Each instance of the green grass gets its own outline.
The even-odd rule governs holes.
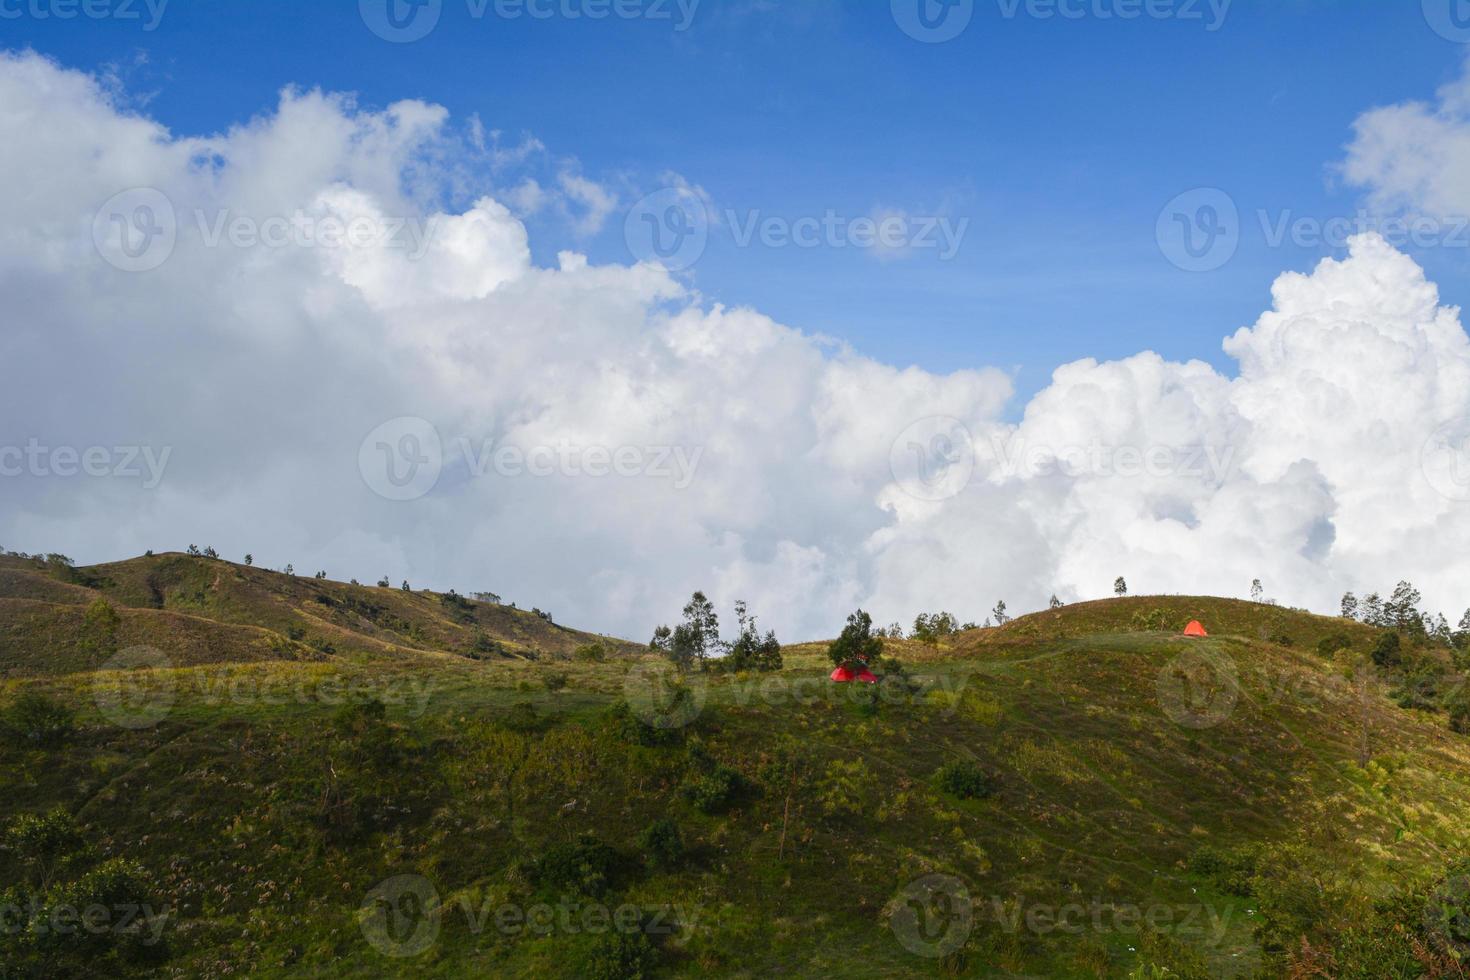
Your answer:
[[[830,685],[820,645],[789,646],[779,675],[700,675],[690,681],[702,705],[693,723],[653,746],[628,738],[607,716],[655,663],[622,646],[604,663],[575,660],[552,631],[527,632],[526,655],[473,660],[454,650],[361,641],[345,626],[332,656],[247,658],[233,651],[127,677],[132,691],[168,692],[169,710],[151,727],[121,728],[97,697],[119,678],[95,672],[54,616],[55,658],[39,665],[29,645],[7,655],[0,705],[37,690],[75,709],[77,730],[60,748],[0,742],[0,796],[6,817],[64,807],[100,852],[141,862],[172,915],[163,962],[127,961],[97,972],[190,976],[583,975],[599,938],[559,927],[545,937],[473,928],[466,915],[557,901],[537,879],[538,860],[590,833],[618,852],[600,900],[609,906],[678,907],[686,923],[657,949],[659,976],[1120,976],[1151,962],[1187,976],[1279,975],[1260,896],[1231,895],[1190,863],[1202,848],[1258,848],[1284,888],[1309,873],[1350,912],[1434,879],[1470,842],[1470,744],[1435,715],[1398,709],[1348,652],[1328,661],[1312,652],[1340,621],[1224,600],[1164,598],[1074,606],[928,646],[891,643],[911,671],[911,690],[885,679],[875,711],[855,685]],[[188,558],[181,565],[104,566],[102,593],[123,609],[123,631],[136,613],[186,634],[193,622],[274,635],[305,617],[302,581]],[[404,873],[424,876],[445,904],[438,940],[413,959],[387,958],[364,937],[360,907],[378,883]],[[903,888],[933,873],[961,880],[973,899],[973,928],[950,958],[916,956],[899,939]],[[1234,706],[1216,723],[1197,728],[1171,719],[1167,680],[1183,656],[1225,666],[1236,680]],[[716,764],[739,771],[746,788],[713,812],[701,811],[681,788]],[[637,840],[659,818],[676,822],[687,852],[673,868],[644,863]],[[990,794],[962,800],[941,791],[934,774],[959,759],[990,775]],[[0,604],[0,629],[37,630],[34,603],[65,608],[80,624],[80,604],[30,598]],[[1074,905],[1114,925],[1070,931],[1027,927],[1026,918]],[[1210,640],[1134,628],[1137,613],[1205,619]],[[438,597],[393,595],[395,614],[446,632]],[[1192,917],[1189,929],[1119,928],[1111,916],[1137,909]],[[383,722],[339,722],[346,691],[384,699]],[[164,590],[164,609],[145,608],[137,582],[199,568]],[[219,580],[192,612],[169,592]],[[17,854],[0,848],[0,869],[10,881],[25,876]],[[1341,922],[1306,925],[1323,942]]]

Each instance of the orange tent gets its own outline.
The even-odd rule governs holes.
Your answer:
[[[1192,620],[1186,627],[1183,632],[1183,636],[1196,637],[1207,637],[1208,633],[1203,626],[1198,620]]]

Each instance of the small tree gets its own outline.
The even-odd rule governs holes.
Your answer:
[[[401,585],[401,591],[406,592],[411,592],[411,588],[409,582],[405,579]]]
[[[1053,594],[1049,601],[1049,609],[1055,609],[1060,608],[1063,604],[1056,594]]]
[[[285,567],[284,572],[287,576],[294,577],[294,565],[289,563]]]
[[[999,600],[996,604],[992,611],[991,617],[998,626],[1003,625],[1012,618],[1006,612],[1006,604],[1003,600]]]
[[[718,619],[712,604],[701,591],[695,591],[683,609],[684,622],[671,630],[666,626],[660,626],[655,632],[649,647],[664,651],[681,669],[686,669],[697,662],[702,664],[714,648],[719,644]]]
[[[218,559],[218,552],[211,546],[206,546],[203,551],[203,557],[214,559]]]
[[[202,554],[196,545],[192,543],[188,545],[186,553],[190,556],[199,556]]]
[[[1254,578],[1251,584],[1250,591],[1250,599],[1254,602],[1261,602],[1264,597],[1264,592],[1262,583],[1259,578]]]
[[[244,564],[247,566],[253,566],[253,554],[247,553],[244,557]]]
[[[1352,591],[1345,592],[1341,600],[1340,609],[1342,618],[1353,620],[1357,619],[1359,607],[1358,599]]]
[[[317,580],[327,580],[327,573],[323,570],[319,570],[314,577]]]
[[[1127,595],[1128,591],[1128,587],[1124,576],[1118,576],[1115,580],[1113,587],[1115,596],[1121,597]]]
[[[726,662],[731,670],[778,671],[782,665],[781,647],[773,632],[768,630],[763,638],[759,633],[754,615],[749,614],[744,600],[736,602],[735,606],[739,627],[739,634],[734,642],[729,645]]]
[[[848,616],[846,625],[837,639],[828,646],[829,657],[836,666],[854,670],[860,670],[867,667],[881,656],[883,648],[883,640],[873,635],[871,615],[860,609]]]
[[[1402,665],[1401,641],[1399,634],[1394,631],[1385,631],[1380,636],[1372,651],[1371,656],[1374,663],[1380,667],[1390,668]]]
[[[391,584],[389,578],[385,575],[376,583],[378,588],[390,588]]]

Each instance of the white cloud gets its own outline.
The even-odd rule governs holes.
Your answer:
[[[444,109],[412,101],[371,112],[340,96],[285,90],[275,110],[214,137],[182,137],[120,109],[97,81],[26,54],[0,60],[0,273],[9,306],[0,344],[10,381],[0,391],[5,444],[173,447],[167,477],[155,492],[121,478],[1,477],[0,542],[95,560],[198,542],[273,565],[467,590],[489,588],[575,624],[641,637],[702,587],[727,608],[738,597],[787,638],[830,635],[858,602],[884,621],[942,607],[976,619],[1002,596],[1014,610],[1105,593],[1120,573],[1138,590],[1242,593],[1255,575],[1281,600],[1329,608],[1344,588],[1384,587],[1404,575],[1447,611],[1467,601],[1468,507],[1436,493],[1419,466],[1418,452],[1439,423],[1470,416],[1470,350],[1461,325],[1414,263],[1372,236],[1355,240],[1350,257],[1277,281],[1273,310],[1226,342],[1240,377],[1143,353],[1118,362],[1065,364],[1014,425],[1000,421],[1012,389],[1006,374],[987,368],[942,375],[886,365],[747,309],[711,305],[656,265],[595,265],[569,251],[550,269],[530,261],[522,195],[460,189],[471,169],[454,155],[480,153],[449,132]],[[167,260],[149,272],[126,273],[102,261],[91,239],[95,209],[132,186],[163,191],[179,216],[177,242]],[[399,415],[430,419],[445,444],[444,471],[431,494],[405,503],[376,496],[358,468],[366,434]],[[974,436],[974,476],[957,495],[924,501],[908,493],[890,468],[895,439],[933,416],[956,420]],[[194,215],[429,228],[421,253],[382,240],[342,247],[211,244]],[[474,475],[485,445],[567,453],[585,467],[588,447],[634,450],[643,476]],[[698,462],[688,486],[652,470],[668,448]],[[588,215],[611,207],[610,198],[586,191]]]

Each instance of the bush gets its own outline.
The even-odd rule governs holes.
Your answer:
[[[1252,879],[1257,869],[1257,851],[1248,847],[1225,849],[1203,844],[1189,858],[1188,867],[1191,872],[1212,881],[1224,892],[1241,897],[1249,897],[1253,894]]]
[[[539,722],[533,703],[522,701],[514,704],[508,709],[502,721],[503,726],[515,732],[526,733],[535,731]]]
[[[535,861],[531,871],[532,878],[539,887],[560,893],[572,893],[596,898],[608,892],[622,859],[616,850],[592,835],[584,835],[573,842],[554,845]]]
[[[643,932],[631,933],[614,932],[603,936],[589,957],[581,974],[593,980],[643,980],[652,976],[658,960],[657,949]]]
[[[580,662],[603,663],[606,658],[606,651],[601,643],[591,643],[577,648],[573,654],[573,660]]]
[[[936,774],[936,782],[941,791],[961,799],[983,798],[990,795],[993,790],[990,776],[974,763],[966,760],[960,760],[944,765]]]
[[[1281,646],[1290,647],[1294,645],[1294,641],[1292,637],[1280,629],[1271,633],[1269,637],[1270,642]]]
[[[1381,634],[1372,651],[1371,656],[1374,663],[1380,667],[1389,668],[1400,666],[1403,661],[1399,634],[1395,631],[1386,631]]]
[[[649,825],[638,837],[638,845],[652,867],[667,869],[676,866],[683,858],[685,851],[684,843],[677,824],[669,818],[661,818]]]
[[[708,772],[688,778],[682,788],[683,795],[698,809],[707,814],[717,813],[731,805],[747,786],[745,779],[739,772],[725,765],[717,765]]]
[[[608,708],[603,719],[606,731],[614,738],[625,743],[650,747],[664,746],[676,743],[682,736],[682,730],[674,728],[658,728],[647,724],[636,716],[626,701],[618,701]]]
[[[4,725],[17,739],[30,744],[52,747],[64,741],[74,731],[74,711],[38,692],[28,691],[19,696],[4,714]]]
[[[562,690],[567,686],[569,679],[567,674],[559,672],[547,673],[543,678],[543,683],[547,691],[554,692]]]
[[[1317,649],[1319,655],[1328,658],[1334,657],[1337,652],[1351,648],[1351,641],[1344,633],[1336,633],[1323,638],[1319,643]]]

